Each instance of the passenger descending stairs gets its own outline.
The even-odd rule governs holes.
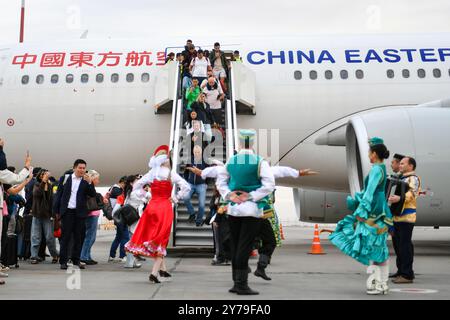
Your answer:
[[[174,223],[175,229],[174,246],[193,246],[197,247],[202,246],[213,246],[213,237],[212,226],[204,224],[198,228],[194,223],[188,223],[189,215],[186,205],[182,202],[177,205],[176,220]],[[214,192],[215,181],[208,181],[211,179],[207,179],[208,184],[205,205],[205,214],[203,218],[204,219],[210,215],[210,202]],[[185,139],[181,144],[181,161],[178,166],[178,172],[182,177],[186,167],[186,163],[189,163],[188,152],[185,147],[186,143]],[[222,161],[224,164],[226,161],[226,155],[223,150],[226,150],[226,140],[225,138],[223,144],[215,152],[213,158]],[[199,201],[196,193],[194,194],[191,202],[197,215],[198,212]],[[211,142],[214,146],[218,146],[215,142]],[[223,118],[225,113],[223,110],[222,114]]]
[[[182,176],[189,160],[189,152],[186,148],[186,133],[183,129],[183,104],[181,82],[178,63],[172,63],[163,67],[155,77],[155,102],[160,101],[155,106],[155,114],[172,113],[169,147],[171,151],[173,164],[172,169]],[[255,98],[254,88],[255,84],[254,74],[247,68],[241,64],[233,65],[229,85],[228,95],[223,104],[221,122],[224,126],[225,132],[223,139],[213,140],[210,150],[213,148],[215,152],[211,153],[211,157],[206,156],[206,162],[210,163],[213,158],[224,162],[234,153],[236,147],[237,135],[236,112],[238,108],[244,114],[255,114],[254,102]],[[214,246],[212,226],[204,224],[199,227],[188,223],[189,216],[186,205],[181,200],[174,208],[174,222],[169,247],[186,247],[197,248]],[[203,220],[210,215],[210,201],[214,191],[214,181],[207,181],[208,183],[205,205],[205,213]],[[198,199],[196,193],[191,200],[196,214],[198,213]],[[234,75],[246,80],[235,83]],[[212,134],[217,135],[218,131]]]

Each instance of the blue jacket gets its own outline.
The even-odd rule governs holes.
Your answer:
[[[206,180],[205,180],[193,173],[189,170],[186,169],[184,172],[184,179],[189,183],[195,185],[205,184],[206,182]],[[202,170],[210,166],[208,165],[202,161],[202,163],[192,163],[191,165],[198,168],[198,169]]]
[[[64,185],[65,176],[67,175],[63,175],[60,179],[58,184],[58,188],[53,205],[53,214],[61,214],[61,218],[67,211],[70,198],[71,194],[72,182],[72,176],[70,173]],[[83,179],[82,179],[79,186],[76,199],[76,213],[77,217],[83,218],[87,217],[88,213],[87,206],[87,196],[96,197],[96,191],[94,185],[89,183]]]

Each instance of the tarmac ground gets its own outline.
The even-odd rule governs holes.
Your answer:
[[[152,264],[151,259],[147,259],[139,269],[125,269],[123,263],[107,262],[111,243],[115,234],[114,230],[99,230],[92,254],[98,265],[88,266],[83,270],[71,267],[67,270],[59,270],[59,264],[53,265],[49,259],[37,265],[33,265],[28,261],[19,261],[20,268],[11,269],[5,285],[0,286],[0,300],[54,299],[73,300],[123,300],[233,300],[248,299],[250,296],[240,296],[227,292],[232,285],[230,266],[211,266],[212,252],[201,250],[191,254],[185,250],[171,250],[166,258],[167,269],[172,275],[171,280],[160,284],[151,284],[148,279]],[[311,227],[292,226],[283,228],[286,239],[281,247],[277,248],[267,271],[273,281],[267,281],[249,274],[249,286],[261,294],[249,298],[258,300],[299,299],[317,300],[328,299],[429,299],[433,300],[450,299],[450,228],[435,229],[422,227],[415,227],[413,237],[415,248],[414,269],[416,273],[416,278],[413,284],[397,285],[390,283],[390,293],[386,296],[369,296],[365,294],[366,267],[346,256],[329,243],[326,232],[321,234],[321,243],[326,255],[309,255],[314,231]],[[395,256],[391,246],[391,272],[395,271]],[[258,259],[251,258],[249,262],[251,269],[255,270]]]

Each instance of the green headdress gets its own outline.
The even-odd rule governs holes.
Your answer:
[[[239,129],[239,140],[243,142],[247,141],[252,142],[253,142],[256,136],[256,131],[254,130],[245,129],[241,129],[240,131]]]
[[[371,137],[368,141],[370,147],[380,144],[384,144],[384,143],[383,139],[382,139],[378,137],[373,137],[372,139]]]

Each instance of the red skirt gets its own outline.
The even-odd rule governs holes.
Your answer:
[[[171,201],[166,197],[162,198],[152,198],[142,215],[139,221],[134,234],[129,242],[125,246],[125,250],[135,255],[140,255],[150,257],[161,257],[166,256],[167,252],[166,250],[169,240],[174,216]]]

